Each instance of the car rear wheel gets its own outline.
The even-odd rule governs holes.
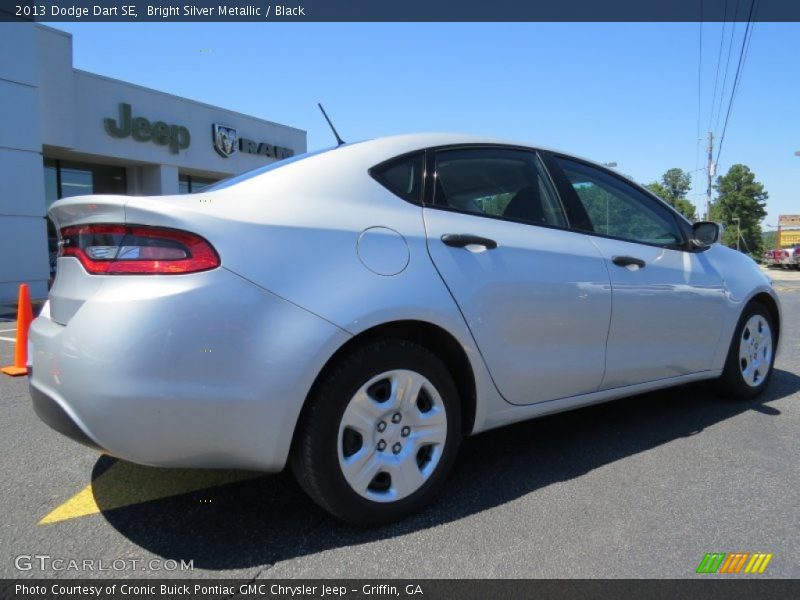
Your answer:
[[[298,427],[291,459],[292,468],[301,486],[321,506],[342,520],[355,524],[372,525],[396,520],[429,505],[451,469],[461,438],[460,407],[458,394],[452,377],[442,362],[425,347],[403,340],[370,341],[354,349],[327,371],[312,391]]]
[[[762,392],[771,377],[777,342],[777,338],[771,316],[765,307],[760,303],[752,302],[745,309],[736,328],[723,373],[719,381],[720,392],[728,396],[741,399],[753,398]]]

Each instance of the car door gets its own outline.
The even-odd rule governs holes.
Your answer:
[[[536,152],[502,147],[445,148],[429,152],[424,219],[430,256],[462,312],[497,387],[507,401],[521,405],[597,391],[603,377],[606,339],[611,315],[611,298],[608,274],[600,252],[585,235],[571,231],[558,196]]]
[[[565,157],[553,157],[556,178],[564,177],[572,194],[564,202],[576,202],[588,217],[577,229],[591,232],[592,240],[604,257],[610,274],[612,290],[612,315],[607,347],[605,376],[601,388],[608,389],[709,370],[720,338],[725,310],[725,296],[722,278],[702,252],[691,250],[675,215],[666,205],[622,177],[584,162]]]

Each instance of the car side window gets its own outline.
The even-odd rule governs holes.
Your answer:
[[[400,157],[383,163],[372,168],[370,172],[375,179],[395,194],[416,203],[421,202],[422,175],[424,168],[424,153],[420,152],[414,154]]]
[[[591,222],[591,229],[582,226],[583,230],[635,242],[664,246],[677,246],[683,244],[683,237],[674,218],[667,208],[663,207],[654,199],[618,178],[586,164],[560,157],[555,157],[557,162],[575,191]]]
[[[436,170],[433,205],[480,215],[501,218],[528,223],[564,227],[568,224],[557,195],[536,153],[519,150],[500,148],[439,150],[435,156]]]

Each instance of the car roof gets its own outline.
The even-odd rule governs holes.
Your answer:
[[[574,158],[604,168],[608,168],[592,159],[587,158],[575,153],[524,141],[471,134],[444,132],[432,132],[428,133],[413,133],[388,136],[344,144],[340,149],[353,148],[358,148],[370,153],[374,157],[381,157],[385,160],[408,153],[433,147],[456,145],[497,145],[535,149],[546,151]],[[628,178],[618,172],[621,177]]]
[[[439,132],[418,133],[395,135],[371,139],[356,143],[364,144],[388,153],[400,154],[432,147],[454,145],[466,145],[477,144],[518,146],[532,148],[542,148],[529,143],[506,139],[468,134]],[[349,147],[352,144],[344,144]]]

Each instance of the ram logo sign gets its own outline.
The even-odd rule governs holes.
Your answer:
[[[212,138],[214,149],[223,157],[227,158],[237,152],[248,154],[260,155],[271,158],[282,159],[290,157],[294,155],[293,149],[271,144],[267,142],[258,142],[240,136],[235,128],[215,123],[212,126]]]
[[[730,553],[719,552],[715,553],[706,553],[704,557],[697,568],[696,573],[701,574],[737,574],[741,573],[750,574],[759,574],[764,573],[773,556],[773,553],[762,553],[736,552]]]
[[[212,132],[214,149],[222,156],[227,158],[237,151],[238,147],[238,136],[237,129],[214,123],[212,126]]]

